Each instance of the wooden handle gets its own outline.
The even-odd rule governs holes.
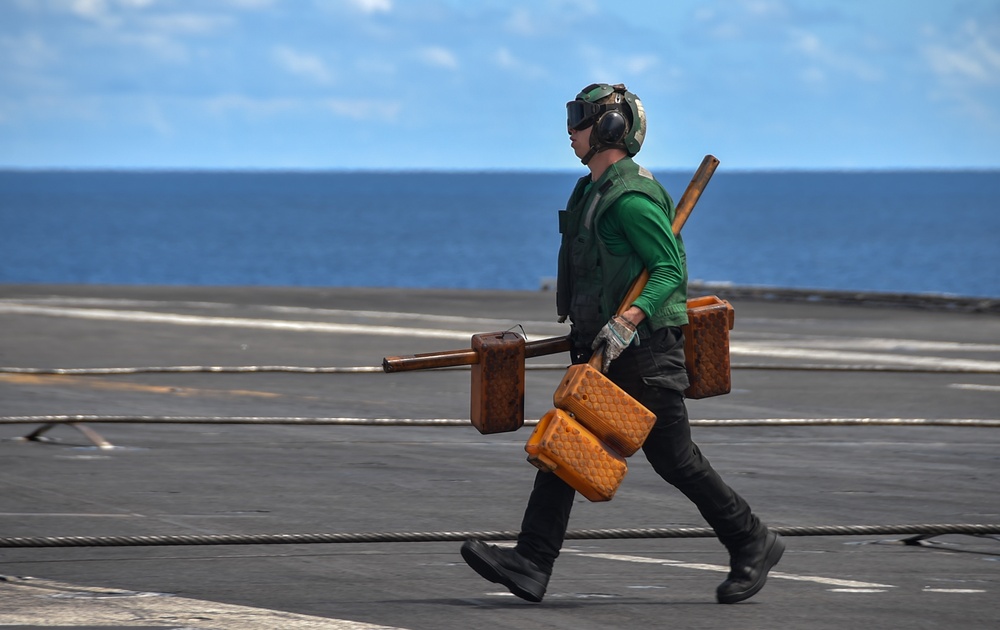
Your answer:
[[[385,357],[382,366],[384,372],[394,372],[478,364],[479,358],[473,349],[460,349],[407,356]],[[719,164],[719,160],[711,155],[706,155],[677,205],[672,230],[675,235],[679,233]],[[525,355],[527,358],[568,351],[572,345],[568,336],[543,339],[525,344]],[[645,286],[649,276],[648,271],[644,269],[632,285],[616,314],[621,315],[638,298]],[[595,368],[600,369],[603,355],[603,347],[595,353],[590,362]]]
[[[382,365],[383,371],[387,373],[468,365],[478,363],[478,355],[473,349],[461,349],[405,356],[384,357]]]
[[[525,347],[525,354],[526,358],[549,355],[571,350],[572,348],[572,343],[569,336],[556,337],[543,339],[531,342],[526,342]]]
[[[383,371],[387,373],[468,365],[479,363],[479,358],[475,350],[469,349],[460,349],[404,356],[384,357],[382,366]],[[561,336],[542,339],[525,343],[525,357],[529,358],[569,351],[573,346],[568,336]]]
[[[675,216],[672,227],[673,234],[678,235],[693,210],[706,186],[713,175],[719,164],[719,160],[711,154],[705,156],[703,160],[677,205],[675,212]]]

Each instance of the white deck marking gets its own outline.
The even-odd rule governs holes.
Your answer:
[[[348,324],[322,322],[203,316],[141,311],[58,307],[8,303],[0,303],[0,313],[53,316],[95,320],[197,326],[263,329],[299,332],[355,334],[408,337],[420,337],[467,340],[475,333],[455,330]]]
[[[304,309],[297,307],[269,307],[271,311],[298,312],[358,317],[393,317],[452,325],[461,323],[464,329],[373,325],[365,324],[211,316],[103,308],[83,308],[59,305],[58,301],[50,299],[43,303],[39,300],[0,300],[0,314],[38,315],[96,320],[195,326],[263,329],[300,332],[431,338],[469,341],[471,335],[481,331],[483,324],[500,325],[502,321],[445,316],[324,309]],[[996,350],[998,345],[890,339],[886,340],[853,337],[835,338],[792,338],[763,341],[738,341],[730,344],[733,357],[762,357],[871,364],[934,369],[959,369],[1000,373],[1000,361],[910,355],[885,352],[889,350],[952,351],[983,352]],[[859,348],[884,352],[852,351],[845,348]],[[95,304],[91,301],[75,303]]]
[[[991,344],[964,342],[927,341],[910,339],[833,336],[816,337],[818,336],[778,334],[779,335],[767,335],[762,342],[783,345],[789,344],[801,348],[820,348],[836,350],[851,348],[868,350],[921,352],[936,351],[961,352],[991,352],[1000,351],[1000,344]],[[753,333],[752,336],[761,336],[763,333]]]
[[[726,573],[730,570],[728,566],[698,563],[693,563],[667,559],[628,555],[596,553],[574,552],[579,556],[636,563],[655,564],[666,566]],[[857,589],[879,589],[896,588],[892,585],[816,576],[808,576],[776,571],[771,571],[768,577],[795,581],[812,582],[829,586]]]
[[[404,630],[399,628],[192,599],[164,594],[82,586],[40,579],[0,576],[0,600],[3,604],[0,614],[0,627],[13,625],[35,627],[43,622],[47,626],[70,627],[149,627],[196,628],[200,630],[327,630]]]
[[[491,318],[406,312],[359,310],[313,307],[257,304],[247,305],[218,302],[173,301],[96,298],[79,298],[52,296],[36,298],[0,298],[0,304],[5,303],[57,306],[98,307],[117,309],[127,307],[131,309],[140,308],[189,308],[211,310],[232,308],[265,311],[269,312],[376,319],[386,319],[442,323],[456,325],[473,325],[481,330],[496,326],[497,330],[511,326],[514,320]],[[550,321],[516,321],[524,325],[548,327],[563,331],[564,335],[569,329],[569,324],[558,324],[554,318]]]
[[[733,356],[755,356],[776,358],[803,359],[813,362],[820,361],[841,361],[855,363],[886,364],[891,365],[937,369],[947,368],[992,371],[1000,371],[1000,361],[993,361],[969,359],[956,359],[940,357],[903,355],[884,353],[824,350],[812,348],[796,348],[793,341],[777,343],[731,343],[731,352]]]
[[[970,384],[955,383],[948,386],[950,388],[975,391],[1000,392],[1000,385]]]

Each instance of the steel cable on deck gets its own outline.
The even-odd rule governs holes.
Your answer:
[[[297,366],[261,365],[257,366],[155,366],[88,368],[52,368],[0,367],[0,373],[34,375],[87,376],[102,376],[169,373],[191,374],[200,373],[228,374],[263,373],[340,374],[357,374],[384,373],[382,366]],[[732,363],[731,370],[821,371],[924,373],[935,373],[1000,374],[1000,369],[988,367],[966,366],[903,366],[872,364],[804,364]],[[567,370],[568,364],[529,364],[524,365],[526,370],[541,371]],[[470,366],[455,366],[429,369],[423,371],[468,371]]]
[[[449,542],[473,539],[496,541],[516,540],[518,531],[467,531],[463,532],[384,532],[293,534],[112,536],[20,537],[0,537],[0,548],[171,546],[305,544]],[[912,525],[833,526],[776,526],[769,529],[783,536],[793,537],[817,536],[904,535],[924,537],[957,534],[983,536],[1000,534],[1000,524],[918,524]],[[712,538],[717,534],[708,527],[674,528],[569,530],[565,538],[575,540],[674,538]]]
[[[120,367],[98,368],[38,368],[0,367],[0,373],[39,375],[103,376],[160,373],[274,373],[280,372],[289,373],[324,374],[384,373],[382,367],[370,366],[321,367],[277,366],[162,366],[158,367]]]
[[[76,415],[46,415],[0,416],[0,425],[27,424],[67,424],[86,423],[109,424],[208,424],[231,425],[283,425],[390,426],[431,427],[471,427],[471,420],[458,418],[371,418],[349,417],[255,417],[179,416],[151,416],[143,415],[109,416],[80,414]],[[938,419],[924,418],[740,418],[736,419],[690,419],[689,424],[696,427],[852,426],[928,426],[1000,428],[1000,419],[952,418]],[[524,420],[524,426],[535,426],[538,420]]]

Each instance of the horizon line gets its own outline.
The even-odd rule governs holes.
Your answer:
[[[259,167],[255,166],[235,167],[211,166],[142,166],[138,167],[112,166],[24,166],[0,165],[0,172],[123,173],[282,173],[295,174],[325,173],[390,174],[562,174],[586,172],[586,168],[520,168],[492,167],[474,168],[446,167],[428,168],[400,167]],[[1000,172],[999,166],[899,166],[853,167],[730,167],[723,170],[732,173],[895,173],[919,172],[966,173],[970,172],[989,173]],[[644,167],[653,172],[689,172],[687,168],[677,166]]]

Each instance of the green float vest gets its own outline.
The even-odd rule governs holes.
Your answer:
[[[562,241],[560,249],[557,285],[557,307],[559,315],[568,315],[573,323],[574,336],[578,345],[589,345],[607,321],[613,316],[634,280],[643,270],[642,260],[633,252],[625,256],[612,254],[600,238],[597,227],[603,214],[622,195],[628,192],[643,194],[664,211],[670,224],[674,217],[674,204],[669,195],[648,171],[628,157],[611,165],[598,181],[591,183],[589,175],[579,179],[565,210],[560,212],[560,230]],[[684,280],[640,326],[639,333],[642,339],[663,326],[680,326],[687,323],[686,300],[687,279],[686,258],[683,242],[678,234],[677,240],[683,265]]]

